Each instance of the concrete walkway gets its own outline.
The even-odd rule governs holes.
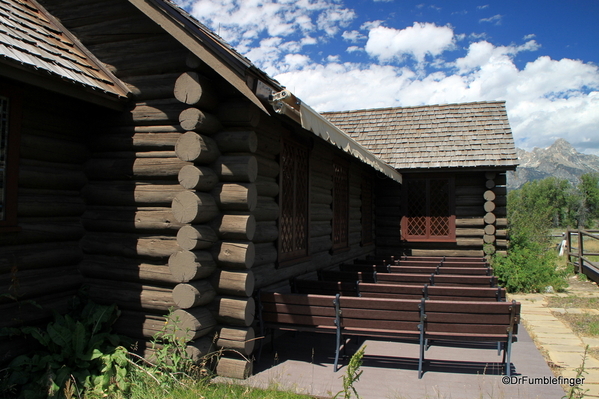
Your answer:
[[[575,377],[577,373],[576,369],[581,366],[586,345],[592,348],[599,347],[599,338],[578,337],[570,328],[554,315],[554,313],[590,313],[599,314],[599,310],[594,309],[548,308],[547,298],[554,296],[559,296],[563,297],[573,295],[583,297],[594,297],[599,298],[599,289],[595,283],[579,283],[572,279],[571,284],[566,293],[542,294],[510,295],[510,299],[514,299],[522,303],[522,309],[521,316],[522,322],[530,333],[534,341],[543,354],[556,375],[569,378]],[[599,397],[599,360],[587,355],[585,362],[585,369],[587,373],[582,375],[585,379],[582,388],[588,398]]]

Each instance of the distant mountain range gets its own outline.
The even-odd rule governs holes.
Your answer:
[[[515,172],[508,172],[507,178],[507,186],[509,190],[519,188],[527,182],[534,180],[540,180],[552,176],[562,179],[566,179],[575,184],[577,184],[581,175],[586,173],[595,172],[599,173],[599,156],[579,153],[565,140],[560,138],[553,143],[550,147],[542,149],[538,148],[534,148],[531,152],[521,149],[516,149],[520,164]]]

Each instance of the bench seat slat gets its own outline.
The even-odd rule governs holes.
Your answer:
[[[262,317],[264,321],[272,323],[278,323],[293,324],[313,326],[335,326],[335,317],[328,317],[292,314],[282,313],[275,313],[265,312]]]
[[[309,306],[289,304],[279,303],[262,303],[263,311],[266,312],[276,312],[293,314],[304,315],[335,316],[335,310],[333,306],[329,307],[317,306]]]

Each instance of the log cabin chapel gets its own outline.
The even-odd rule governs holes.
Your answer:
[[[256,305],[253,296],[257,289],[289,286],[289,279],[370,255],[480,256],[506,250],[506,170],[515,170],[517,159],[504,102],[491,102],[367,110],[318,114],[199,22],[169,0],[1,0],[0,5],[0,285],[1,328],[43,324],[51,318],[51,310],[66,312],[69,299],[85,285],[93,301],[116,304],[122,312],[114,331],[139,339],[141,353],[150,349],[143,344],[163,327],[169,308],[173,308],[188,335],[188,352],[197,358],[216,347],[232,348],[249,357],[254,349]],[[217,369],[221,376],[245,377],[251,372],[251,363],[234,355],[222,357]],[[3,364],[23,351],[26,346],[16,338],[0,341]]]

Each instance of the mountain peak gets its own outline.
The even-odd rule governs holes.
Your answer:
[[[552,145],[547,148],[547,150],[559,153],[580,154],[575,149],[569,142],[562,138],[558,138]]]
[[[552,176],[562,179],[566,179],[572,183],[577,184],[581,175],[586,173],[595,172],[599,172],[599,157],[594,155],[590,155],[579,153],[569,142],[562,138],[558,138],[551,146],[543,149],[535,148],[530,152],[521,149],[517,149],[518,158],[520,163],[515,172],[508,172],[508,189],[516,189],[521,187],[524,183],[534,180],[540,180]]]

